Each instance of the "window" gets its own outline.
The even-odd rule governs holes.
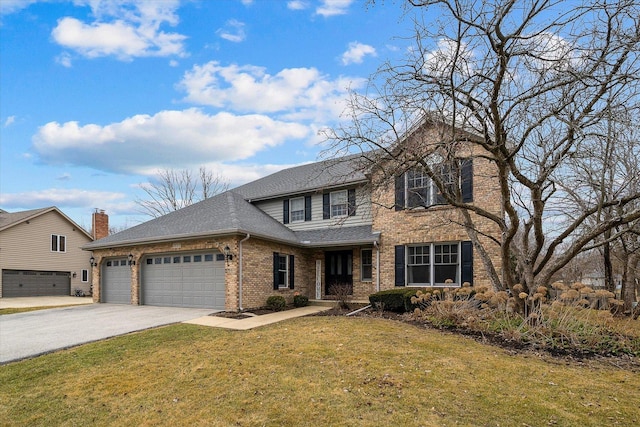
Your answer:
[[[278,261],[277,284],[279,288],[288,288],[288,257],[285,255],[278,255]]]
[[[60,235],[51,235],[51,251],[54,252],[66,252],[66,236]]]
[[[274,252],[273,255],[273,264],[274,290],[283,289],[294,289],[294,255],[287,255]]]
[[[170,264],[171,262],[171,257],[164,257],[163,261],[165,265],[166,264]]]
[[[200,255],[194,255],[193,259],[194,257],[194,262],[202,262],[202,256]]]
[[[191,261],[191,256],[183,256],[183,263],[190,263]]]
[[[204,259],[205,262],[212,262],[214,259],[213,254],[205,254]]]
[[[301,198],[290,199],[290,208],[291,222],[299,222],[305,220],[305,201],[303,197],[299,197]]]
[[[372,249],[361,249],[361,281],[372,281]]]
[[[330,193],[330,206],[331,218],[345,216],[348,214],[348,199],[347,192],[348,191],[344,190]]]
[[[413,246],[408,248],[407,277],[409,285],[430,285],[430,246]]]
[[[407,208],[425,207],[447,203],[438,187],[422,168],[414,168],[396,178],[395,199],[395,209],[399,210]],[[463,203],[473,202],[473,165],[471,159],[462,159],[454,162],[444,163],[433,166],[435,172],[439,174],[442,184],[453,193],[458,186]]]
[[[415,245],[407,246],[406,271],[406,284],[410,286],[427,286],[460,285],[461,281],[460,243],[431,243],[433,244]],[[396,283],[405,282],[405,279],[396,277]],[[405,274],[404,266],[400,266],[400,274]],[[398,252],[404,252],[396,250],[396,263],[399,262]],[[467,261],[472,264],[471,260]]]
[[[82,269],[81,272],[81,281],[85,283],[89,281],[88,276],[89,278],[89,274],[87,269]]]

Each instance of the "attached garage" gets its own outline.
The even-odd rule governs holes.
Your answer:
[[[20,297],[43,296],[66,296],[70,295],[70,272],[64,272],[38,271],[16,270],[2,270],[2,297]]]
[[[116,259],[109,259],[104,262],[102,268],[101,300],[105,303],[131,304],[131,267],[129,266],[126,258],[118,258]]]
[[[196,253],[173,253],[149,256],[143,259],[141,288],[142,304],[148,305],[202,308],[225,309],[225,277],[224,273],[225,265],[223,254],[214,252],[200,252]]]

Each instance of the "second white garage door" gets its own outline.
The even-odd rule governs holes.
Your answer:
[[[201,308],[225,309],[225,296],[224,257],[221,253],[209,252],[201,253],[178,253],[151,256],[144,258],[142,268],[142,304],[149,305]]]

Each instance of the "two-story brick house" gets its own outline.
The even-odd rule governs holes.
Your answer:
[[[379,290],[400,286],[459,286],[466,281],[475,284],[487,282],[457,210],[444,204],[428,177],[413,169],[397,173],[390,185],[372,186],[376,171],[363,165],[361,154],[323,161],[286,169],[84,246],[94,257],[93,278],[94,300],[102,302],[181,306],[236,310],[263,306],[270,295],[279,294],[290,300],[296,292],[314,299],[330,298],[339,285],[347,288],[355,298],[362,299]],[[497,189],[491,177],[495,175],[488,161],[473,155],[473,149],[466,149],[466,156],[458,159],[461,173],[455,181],[466,203],[483,203],[498,212]],[[490,223],[477,220],[485,235],[496,233]]]

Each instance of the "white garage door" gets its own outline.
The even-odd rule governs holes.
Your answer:
[[[103,264],[102,271],[101,298],[103,303],[114,303],[131,304],[131,267],[129,266],[126,258],[106,260]]]
[[[225,298],[224,257],[221,253],[209,252],[200,253],[176,253],[150,256],[143,260],[142,271],[142,303],[146,305],[223,309],[225,308]]]

